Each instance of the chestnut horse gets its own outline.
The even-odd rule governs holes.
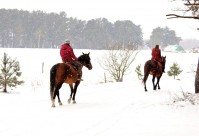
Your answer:
[[[162,59],[162,63],[159,62],[154,60],[149,60],[145,63],[144,68],[144,78],[143,80],[145,91],[147,91],[146,84],[147,79],[150,73],[153,77],[152,80],[153,86],[153,90],[156,90],[157,87],[157,85],[159,90],[160,88],[159,82],[165,68],[166,60],[166,55],[165,57],[161,57]],[[157,81],[155,85],[155,82],[155,78],[157,78]]]
[[[69,84],[71,91],[70,98],[69,96],[68,103],[70,103],[72,98],[73,103],[76,103],[75,98],[75,97],[78,85],[80,84],[81,80],[78,80],[78,78],[82,77],[82,72],[80,76],[78,71],[82,71],[82,69],[83,66],[87,67],[90,71],[92,69],[92,65],[90,60],[90,56],[88,55],[91,53],[85,54],[83,53],[78,59],[79,65],[77,62],[76,65],[67,63],[58,63],[53,66],[52,67],[50,71],[50,92],[52,104],[52,107],[55,107],[55,100],[56,96],[58,97],[58,101],[59,105],[62,105],[62,103],[59,96],[59,90],[62,86],[63,83],[65,83]]]

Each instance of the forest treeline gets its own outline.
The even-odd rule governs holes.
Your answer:
[[[136,25],[131,21],[127,20],[123,21],[117,21],[114,23],[109,22],[106,18],[102,18],[94,19],[88,21],[80,20],[76,18],[68,17],[65,12],[55,13],[46,13],[42,11],[33,11],[31,12],[22,10],[12,9],[0,9],[0,47],[3,48],[57,48],[67,39],[71,40],[73,47],[77,49],[106,49],[106,47],[119,43],[122,45],[130,45],[143,46],[143,34],[140,25]]]

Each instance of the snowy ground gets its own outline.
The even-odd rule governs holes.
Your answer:
[[[150,50],[141,51],[138,55],[130,70],[122,83],[111,83],[102,84],[103,80],[104,72],[99,66],[99,60],[103,55],[105,51],[87,50],[75,50],[75,53],[78,57],[82,52],[91,53],[91,59],[94,69],[90,71],[85,68],[83,70],[83,81],[78,88],[76,98],[77,104],[68,104],[67,101],[70,92],[67,84],[63,85],[60,91],[60,94],[63,106],[59,106],[56,100],[56,108],[51,108],[51,104],[49,92],[49,70],[51,66],[60,61],[59,49],[0,49],[0,58],[4,51],[13,58],[17,58],[21,65],[22,77],[26,84],[13,90],[9,90],[9,94],[0,93],[0,136],[51,136],[55,135],[60,136],[143,136],[198,136],[199,131],[198,127],[199,123],[199,105],[198,96],[195,94],[195,102],[194,106],[189,100],[179,101],[176,96],[181,97],[182,91],[194,94],[194,83],[196,66],[198,61],[198,54],[190,53],[173,53],[163,52],[162,55],[167,55],[166,71],[168,71],[173,62],[177,62],[183,71],[177,80],[164,74],[160,82],[161,90],[155,91],[152,90],[151,75],[147,81],[148,93],[144,92],[144,88],[142,82],[137,77],[135,72],[135,67],[139,64],[143,65],[150,57]],[[44,73],[42,73],[42,64],[44,61]],[[177,102],[173,102],[175,99]]]

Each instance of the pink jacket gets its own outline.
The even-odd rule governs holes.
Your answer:
[[[67,45],[66,43],[62,45],[60,51],[60,55],[62,59],[63,62],[71,62],[71,60],[77,60],[77,58],[74,53],[72,48],[68,43]]]

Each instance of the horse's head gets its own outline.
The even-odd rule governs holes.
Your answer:
[[[166,56],[162,56],[162,62],[165,63],[166,63]]]
[[[162,59],[163,71],[165,70],[166,60],[166,56],[162,56]]]
[[[90,56],[90,51],[88,54],[82,53],[82,54],[79,58],[78,56],[78,61],[84,66],[88,68],[90,71],[92,68],[91,60],[89,54]]]

